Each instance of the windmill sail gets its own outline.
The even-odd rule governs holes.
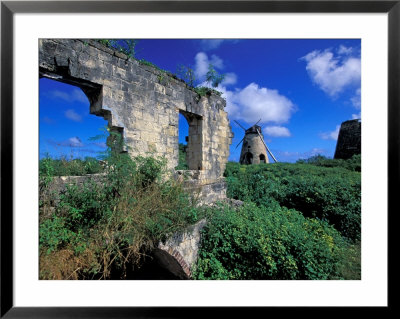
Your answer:
[[[244,139],[244,136],[241,141],[237,144],[236,148],[241,144]]]
[[[235,123],[237,123],[245,132],[246,130],[240,123],[235,120],[234,119]]]
[[[257,132],[266,149],[271,156],[275,162],[277,162],[276,158],[274,156],[267,146],[263,139],[262,135],[258,132]]]

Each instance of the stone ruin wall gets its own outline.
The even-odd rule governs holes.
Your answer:
[[[351,158],[354,154],[361,154],[361,121],[357,119],[351,120],[343,122],[340,128],[336,148],[334,158],[337,159],[347,159]]]
[[[216,191],[217,196],[210,199],[211,201],[224,197],[225,185],[222,177],[229,154],[229,149],[233,135],[227,114],[224,110],[225,100],[214,94],[201,98],[183,82],[153,67],[141,64],[121,53],[104,46],[95,41],[87,40],[57,39],[40,39],[39,44],[39,76],[45,77],[80,87],[90,100],[90,113],[105,118],[111,131],[120,132],[127,146],[127,150],[131,156],[143,155],[162,156],[167,158],[169,169],[174,169],[178,164],[178,130],[179,112],[184,115],[189,124],[188,155],[189,169],[195,171],[191,185],[199,186],[203,196],[208,196],[209,192]]]

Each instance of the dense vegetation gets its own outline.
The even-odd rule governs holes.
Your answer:
[[[178,163],[177,167],[174,168],[177,170],[187,170],[188,168],[188,166],[186,158],[186,149],[187,145],[180,143],[179,144],[179,154]]]
[[[297,163],[263,164],[246,166],[231,162],[227,164],[225,174],[228,185],[228,197],[241,200],[246,203],[238,210],[225,206],[215,209],[209,223],[204,229],[200,253],[195,274],[197,279],[361,279],[361,254],[360,235],[361,231],[360,186],[360,156],[356,156],[347,161],[333,160],[319,156]]]
[[[341,263],[346,244],[340,234],[327,224],[316,219],[307,219],[299,212],[280,207],[259,207],[253,203],[247,203],[236,211],[227,207],[216,212],[206,229],[196,273],[197,279],[334,279],[341,278]]]
[[[179,183],[166,176],[165,160],[139,156],[133,159],[126,154],[113,153],[110,148],[108,156],[101,162],[93,158],[71,160],[45,158],[39,161],[40,185],[40,223],[39,242],[41,279],[96,279],[125,278],[128,268],[139,268],[147,256],[159,241],[206,216],[208,222],[203,231],[198,261],[194,271],[194,279],[361,279],[361,192],[360,155],[348,160],[334,160],[318,156],[292,164],[285,163],[250,165],[246,166],[231,162],[227,163],[225,174],[228,186],[227,197],[244,201],[244,205],[237,209],[222,203],[212,208],[198,208]],[[82,186],[70,185],[56,200],[49,187],[53,176],[94,174],[101,173],[101,182],[91,179]],[[176,169],[187,169],[185,158],[185,146],[180,144],[179,164]]]
[[[91,157],[87,157],[83,159],[71,159],[69,160],[65,157],[57,158],[59,159],[52,158],[48,155],[39,161],[39,174],[42,176],[46,175],[49,176],[80,176],[88,174],[95,174],[104,172],[104,165],[101,164],[105,162],[102,162],[95,158]]]
[[[111,153],[105,161],[104,175],[102,181],[90,180],[82,186],[70,185],[60,195],[56,202],[49,186],[60,162],[48,158],[41,161],[40,178],[40,187],[41,191],[39,213],[39,224],[40,279],[95,279],[124,278],[129,267],[139,267],[146,256],[159,241],[197,221],[202,215],[202,211],[182,189],[180,184],[166,177],[165,160],[141,156],[131,159],[127,153],[123,154]]]
[[[244,166],[237,163],[228,163],[225,173],[228,184],[228,197],[253,202],[260,206],[272,207],[276,204],[298,210],[306,217],[317,218],[328,222],[332,225],[344,236],[353,241],[359,240],[361,231],[361,173],[352,170],[360,164],[349,165],[357,159],[350,159],[350,164],[344,161],[351,170],[334,164],[330,167],[316,163],[311,159],[309,164],[299,162],[295,164],[281,163],[266,165],[261,164],[257,165]],[[328,162],[328,158],[323,161]]]
[[[293,164],[285,163],[252,165],[246,166],[231,162],[227,164],[225,174],[228,186],[227,197],[244,201],[244,205],[237,209],[222,203],[214,207],[200,208],[183,189],[181,184],[170,178],[166,171],[165,160],[139,156],[132,159],[126,154],[111,152],[112,145],[102,163],[95,158],[75,159],[54,159],[47,157],[39,161],[40,200],[39,205],[39,229],[40,279],[96,279],[125,278],[128,268],[138,268],[159,241],[206,216],[208,222],[203,231],[198,261],[194,271],[194,279],[361,279],[361,156],[356,156],[348,160],[337,160],[316,156]],[[53,194],[50,187],[52,179],[56,176],[96,174],[101,172],[102,180],[91,179],[82,186],[70,185],[60,194]],[[210,87],[193,87],[196,80],[192,67],[180,66],[179,75],[200,97],[212,93],[221,94]],[[96,40],[135,59],[136,40],[108,40]],[[215,89],[223,80],[225,76],[218,74],[210,64],[206,79]],[[178,169],[187,169],[185,146],[180,144]],[[162,73],[178,78],[175,74],[160,69],[150,62],[142,59],[139,63],[157,68]],[[159,80],[162,84],[166,77],[160,74]]]

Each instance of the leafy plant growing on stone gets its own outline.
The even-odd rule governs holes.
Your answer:
[[[194,69],[190,66],[185,66],[187,65],[179,64],[177,70],[177,75],[183,80],[191,87],[194,87],[195,79],[196,81],[195,73]]]
[[[219,84],[224,80],[225,76],[224,74],[220,74],[217,72],[212,64],[209,64],[208,69],[208,71],[206,75],[206,81],[211,84],[214,88],[218,87]]]
[[[134,58],[136,53],[135,50],[137,42],[137,40],[129,39],[97,39],[98,42],[110,48],[115,49],[123,53],[129,57],[130,58]]]

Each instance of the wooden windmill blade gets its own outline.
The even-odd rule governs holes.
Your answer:
[[[258,134],[266,149],[271,156],[275,162],[277,162],[276,158],[274,156],[267,146],[263,139],[262,134],[261,136],[260,132],[257,131]]]
[[[257,125],[261,120],[261,118],[253,125],[253,126]]]
[[[240,123],[235,120],[233,121],[238,124],[245,132],[246,130]]]
[[[242,139],[238,144],[235,149],[242,143],[245,137],[242,138]]]

